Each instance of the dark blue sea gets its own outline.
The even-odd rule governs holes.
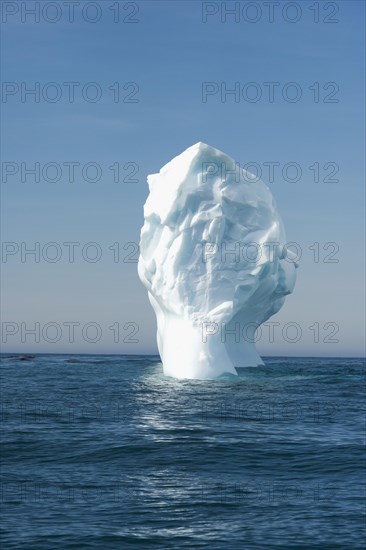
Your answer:
[[[158,548],[229,549],[356,549],[365,547],[364,401],[365,365],[362,359],[265,358],[266,366],[243,370],[238,378],[209,381],[179,381],[164,377],[159,356],[46,355],[26,356],[7,354],[2,357],[2,494],[2,549],[38,550]]]

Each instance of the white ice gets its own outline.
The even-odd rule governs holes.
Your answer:
[[[141,233],[138,273],[146,288],[157,319],[157,344],[166,375],[181,379],[185,378],[200,379],[215,378],[226,373],[237,374],[236,368],[263,365],[254,345],[256,328],[281,308],[285,298],[294,289],[296,264],[292,261],[284,246],[286,242],[282,221],[271,193],[264,183],[243,169],[231,157],[200,141],[186,150],[163,167],[158,174],[148,176],[149,194],[144,207],[144,224]]]

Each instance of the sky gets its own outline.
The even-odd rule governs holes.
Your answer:
[[[285,2],[116,1],[80,2],[2,2],[2,221],[2,352],[12,352],[144,354],[157,352],[155,317],[137,273],[138,244],[143,218],[143,205],[149,192],[145,178],[198,140],[223,150],[252,172],[258,173],[273,193],[285,225],[287,238],[301,255],[295,291],[258,337],[257,348],[261,355],[317,356],[359,356],[364,354],[364,148],[364,87],[365,5],[363,1],[314,2]]]

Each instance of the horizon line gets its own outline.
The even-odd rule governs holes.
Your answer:
[[[88,356],[101,356],[122,357],[149,356],[158,357],[161,359],[160,355],[155,353],[138,353],[134,354],[118,353],[83,353],[79,352],[75,353],[66,353],[58,352],[60,353],[48,352],[0,352],[0,356],[15,355],[23,356],[52,355],[64,355],[71,356],[75,355]],[[260,357],[267,358],[293,358],[316,359],[365,359],[366,361],[366,356],[359,355],[353,356],[346,355],[332,356],[323,355],[319,356],[309,355],[263,355]]]

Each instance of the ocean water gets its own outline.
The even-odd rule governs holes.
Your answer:
[[[208,381],[179,381],[164,377],[159,356],[38,355],[34,356],[2,355],[2,468],[1,472],[2,548],[40,550],[153,548],[262,549],[354,549],[364,547],[365,479],[363,450],[365,365],[361,359],[265,358],[266,367],[242,370],[240,377]]]

